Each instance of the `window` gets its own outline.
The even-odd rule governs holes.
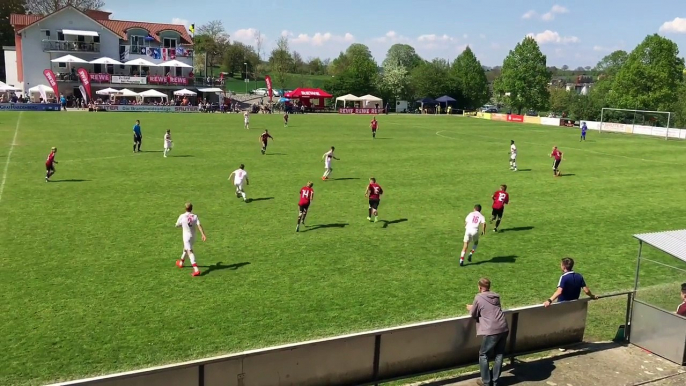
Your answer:
[[[78,35],[77,37],[77,41],[80,42],[85,42],[85,36]]]
[[[65,68],[67,67],[67,63],[58,63],[58,67],[61,68]]]
[[[175,76],[180,77],[182,76],[182,68],[180,67],[175,67]]]
[[[93,72],[97,74],[102,73],[102,65],[100,64],[94,64],[93,66],[94,70]]]
[[[96,43],[100,43],[100,36],[94,36],[93,38],[93,42]]]
[[[177,39],[173,38],[164,38],[163,41],[163,48],[176,48]]]
[[[62,31],[57,31],[57,40],[60,41],[65,41],[65,37]]]
[[[111,75],[114,74],[114,65],[112,64],[107,64],[107,73]]]
[[[50,31],[51,30],[41,30],[41,35],[44,37],[49,39],[51,34]]]

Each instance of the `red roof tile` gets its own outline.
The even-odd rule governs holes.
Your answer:
[[[181,44],[192,44],[192,40],[186,28],[182,25],[178,25],[162,23],[154,23],[130,21],[112,20],[107,19],[109,13],[103,12],[99,12],[87,16],[94,18],[94,20],[118,35],[122,39],[127,40],[127,31],[132,28],[141,28],[149,32],[152,37],[159,42],[160,40],[159,33],[166,30],[176,31],[180,34],[182,40]],[[46,17],[42,15],[32,15],[10,14],[10,23],[15,29],[15,31],[19,31]]]

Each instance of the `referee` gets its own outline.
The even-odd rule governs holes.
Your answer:
[[[582,290],[586,295],[592,299],[597,299],[598,297],[592,293],[586,284],[582,275],[573,271],[574,265],[574,259],[567,257],[561,260],[561,264],[560,266],[563,272],[558,283],[557,289],[553,295],[549,299],[544,302],[544,306],[549,307],[554,301],[562,302],[575,300],[579,299]]]
[[[133,142],[134,140],[133,148],[133,153],[142,151],[140,150],[142,139],[142,135],[141,131],[140,122],[141,121],[137,120],[134,126],[133,127]]]

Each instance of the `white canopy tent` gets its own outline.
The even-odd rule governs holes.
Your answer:
[[[177,60],[171,60],[159,64],[156,66],[163,67],[173,67],[188,68],[192,68],[192,66]]]
[[[335,101],[335,108],[339,101],[341,101],[344,107],[346,102],[353,102],[358,101],[361,99],[360,98],[352,94],[348,94],[336,98]]]
[[[366,95],[361,97],[360,96],[359,100],[364,102],[365,106],[376,104],[382,105],[383,104],[383,100],[382,99],[369,94]]]
[[[105,95],[116,94],[120,91],[113,88],[104,88],[106,89],[96,91],[96,94],[101,95]]]
[[[103,57],[96,59],[89,62],[89,63],[94,64],[116,65],[122,65],[123,63],[117,60],[107,57]]]
[[[152,89],[139,93],[138,94],[138,95],[144,98],[151,98],[149,97],[156,98],[168,98],[168,95],[153,89]]]
[[[177,96],[194,96],[198,94],[188,89],[183,89],[181,90],[175,91],[173,94]]]
[[[222,93],[223,91],[222,89],[218,88],[202,88],[197,90],[204,93]]]
[[[51,62],[56,63],[70,63],[68,64],[75,63],[88,63],[88,61],[79,58],[72,55],[67,55],[54,59],[52,59]]]
[[[35,86],[28,89],[28,93],[32,94],[45,92],[47,94],[54,94],[52,87],[40,84]]]
[[[124,65],[129,66],[138,66],[139,68],[139,74],[143,73],[142,72],[142,68],[143,66],[150,67],[156,67],[157,65],[151,62],[141,58],[137,59],[133,59],[122,64]]]
[[[139,94],[131,90],[127,89],[122,89],[115,93],[113,93],[113,95],[121,97],[134,97],[139,96]]]
[[[1,81],[0,82],[0,92],[17,91],[21,91],[21,89],[8,85],[5,83]]]

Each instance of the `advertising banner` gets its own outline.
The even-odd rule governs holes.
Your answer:
[[[168,77],[168,83],[174,85],[188,85],[188,78],[184,77],[177,77],[173,76],[175,77]]]
[[[89,74],[90,79],[92,82],[101,83],[110,83],[111,79],[111,78],[110,74],[96,74],[90,73],[92,74]]]
[[[370,115],[375,114],[381,114],[383,113],[383,109],[370,108],[342,108],[338,110],[339,115],[340,114],[366,114]]]
[[[491,120],[491,117],[492,113],[482,113],[482,114],[481,118],[487,120]]]
[[[612,123],[604,122],[606,123],[602,123],[600,130],[603,131],[615,132],[628,133],[626,132],[631,133],[631,125],[628,125],[616,123]]]
[[[524,123],[537,124],[541,124],[541,117],[537,116],[524,116]]]
[[[59,94],[58,86],[54,72],[50,69],[45,69],[43,73],[47,80],[50,86],[52,87],[55,97],[59,97],[60,93]],[[46,97],[42,99],[46,100]]]
[[[265,82],[267,87],[269,99],[269,102],[272,102],[273,94],[272,81],[270,76],[268,75],[266,76],[265,77]]]
[[[166,106],[144,105],[98,105],[97,108],[107,111],[116,112],[175,112],[179,113],[194,112],[198,112],[198,106]]]
[[[474,111],[463,111],[463,116],[480,117],[479,114],[481,113]]]
[[[146,77],[130,76],[118,76],[114,75],[110,77],[112,78],[111,83],[124,84],[139,84],[143,85],[147,84],[147,80]]]
[[[544,117],[540,119],[540,123],[543,125],[554,126],[560,126],[560,119],[558,118],[550,118]]]
[[[43,104],[41,103],[0,103],[0,111],[60,111],[61,109],[60,104],[54,103]]]
[[[505,114],[504,114],[495,113],[491,114],[491,120],[496,121],[506,121],[508,120],[508,116]]]
[[[90,78],[88,72],[85,68],[78,68],[77,73],[88,98],[88,101],[92,99],[91,89]]]
[[[512,122],[523,123],[524,121],[524,116],[520,115],[510,114],[507,115],[507,120],[508,122]]]

